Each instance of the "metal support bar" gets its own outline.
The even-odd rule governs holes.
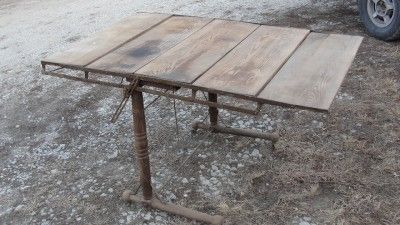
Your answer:
[[[139,87],[135,90],[155,95],[160,95],[162,96],[180,100],[188,102],[195,103],[212,107],[224,109],[243,113],[253,115],[257,115],[259,112],[256,110],[251,110],[243,108],[212,102],[204,100],[197,99],[192,97],[176,95],[175,94],[167,93],[151,89],[140,87]]]
[[[141,203],[156,209],[167,212],[172,214],[181,216],[198,221],[203,222],[214,225],[222,225],[224,221],[224,217],[218,215],[214,216],[209,215],[201,212],[180,206],[172,204],[165,204],[156,198],[153,198],[149,200],[146,200],[134,195],[128,190],[123,193],[122,197],[125,201],[132,202],[136,202]]]
[[[87,83],[97,84],[105,86],[120,88],[124,88],[129,87],[128,85],[118,84],[120,83],[115,83],[104,81],[97,80],[85,78],[83,78],[67,75],[59,73],[47,71],[43,71],[44,74],[56,77],[63,78],[71,80],[84,82]]]
[[[215,126],[218,125],[218,109],[215,107],[210,106],[209,109],[210,118],[210,122],[211,126]],[[208,93],[208,99],[210,102],[214,102],[217,103],[217,98],[218,98],[217,94],[212,93]]]
[[[235,135],[242,136],[257,138],[269,140],[273,142],[274,143],[278,141],[279,140],[279,136],[278,134],[270,133],[266,133],[258,132],[253,130],[245,129],[232,128],[220,126],[218,125],[211,125],[200,122],[195,122],[192,126],[193,130],[195,131],[199,129],[199,128],[202,129],[207,130],[218,133],[223,133]]]
[[[156,95],[162,96],[175,99],[192,103],[195,103],[212,107],[224,109],[243,113],[253,115],[258,115],[260,111],[258,109],[252,110],[234,106],[222,104],[215,102],[204,100],[196,99],[195,96],[187,97],[189,96],[182,96],[174,94],[164,92],[152,89],[141,87],[139,87],[134,90],[151,94]],[[44,68],[42,72],[44,74],[56,77],[64,78],[66,79],[88,83],[118,88],[121,88],[125,89],[130,87],[124,84],[105,81],[98,80],[87,78],[86,73],[84,78],[48,71]],[[143,81],[143,85],[146,86],[146,85],[158,88],[163,88],[169,90],[177,90],[181,87],[172,86],[168,85],[162,85],[151,82]]]

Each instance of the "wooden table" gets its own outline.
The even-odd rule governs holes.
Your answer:
[[[49,75],[80,81],[125,89],[125,100],[132,97],[136,154],[141,170],[140,178],[143,191],[143,197],[133,195],[128,192],[123,193],[125,199],[144,203],[161,210],[213,224],[223,224],[223,216],[212,216],[175,205],[162,203],[154,197],[152,187],[142,92],[209,106],[210,124],[195,123],[194,128],[208,129],[212,131],[268,139],[274,142],[278,140],[278,135],[224,127],[218,125],[218,109],[226,109],[254,115],[259,113],[262,104],[269,104],[303,108],[327,112],[355,56],[362,41],[361,37],[344,35],[315,33],[305,29],[286,28],[217,19],[161,14],[140,13],[132,16],[97,34],[74,45],[71,49],[42,60],[43,73]],[[223,103],[218,101],[218,95],[231,97],[248,101],[257,105],[252,109],[227,102]],[[207,92],[209,97],[205,100],[198,97],[197,91]],[[175,92],[181,89],[191,90],[190,96]],[[123,78],[123,82],[118,82],[113,79],[101,79],[105,76]]]

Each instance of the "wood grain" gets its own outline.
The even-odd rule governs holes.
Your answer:
[[[174,16],[135,39],[127,43],[119,48],[87,66],[90,69],[100,71],[108,71],[125,74],[131,74],[182,41],[203,27],[211,21],[211,19],[204,18],[188,17]]]
[[[328,110],[353,60],[362,41],[362,37],[332,34],[330,35],[326,34],[312,33],[308,37],[283,67],[258,96],[259,98],[292,105],[307,107],[324,110]]]
[[[257,25],[233,21],[215,20],[209,24],[198,32],[194,34],[187,39],[164,54],[136,72],[139,75],[151,76],[166,80],[170,80],[188,83],[192,83],[196,78],[205,72],[259,26]]]
[[[88,64],[109,52],[157,25],[171,16],[172,15],[159,14],[140,13],[125,19],[107,29],[79,42],[75,44],[68,50],[42,60],[43,62],[79,66],[84,66]]]
[[[306,37],[309,33],[309,30],[266,26],[261,26],[214,66],[197,80],[194,85],[217,90],[239,94],[250,95],[255,96],[272,78]]]

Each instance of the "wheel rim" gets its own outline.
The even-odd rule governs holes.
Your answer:
[[[367,8],[368,14],[372,22],[377,26],[382,28],[385,27],[389,26],[392,22],[394,18],[395,6],[394,0],[368,0]]]

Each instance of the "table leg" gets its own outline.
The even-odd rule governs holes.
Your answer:
[[[215,107],[209,107],[210,123],[211,127],[213,127],[218,125],[218,109]],[[212,93],[208,93],[208,99],[210,102],[214,102],[217,103],[217,94]]]
[[[274,143],[278,141],[279,139],[279,135],[274,133],[266,133],[254,131],[252,130],[235,128],[225,127],[218,125],[218,108],[209,106],[209,110],[210,120],[210,124],[206,124],[198,121],[194,123],[193,123],[192,127],[194,132],[195,132],[199,129],[209,130],[210,131],[216,133],[221,133],[250,137],[264,139],[272,141]],[[217,94],[212,93],[208,93],[208,101],[217,103]]]
[[[145,111],[144,112],[143,96],[142,92],[133,91],[131,95],[132,99],[132,106],[134,125],[135,148],[137,161],[140,168],[140,179],[141,185],[143,189],[143,196],[146,201],[152,199],[152,194],[151,177],[149,157],[148,147],[148,143],[146,130]]]
[[[149,155],[146,128],[145,115],[142,92],[133,90],[131,95],[132,99],[133,114],[134,120],[134,131],[136,155],[140,170],[140,180],[143,191],[143,197],[133,195],[129,190],[125,191],[123,194],[123,199],[129,202],[137,202],[142,203],[153,208],[177,215],[204,222],[215,225],[221,225],[224,221],[224,217],[216,215],[215,217],[195,210],[172,204],[164,204],[154,196],[151,184],[151,177]]]

